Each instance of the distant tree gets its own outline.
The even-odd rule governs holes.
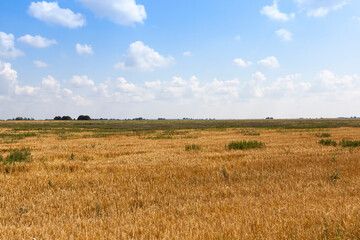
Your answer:
[[[61,116],[58,116],[54,117],[54,120],[62,120],[62,117]]]
[[[64,116],[60,119],[63,120],[71,120],[73,119],[69,116]]]
[[[87,115],[81,115],[76,119],[79,120],[91,120],[91,118]]]
[[[15,120],[19,121],[24,120],[23,117],[16,117]]]

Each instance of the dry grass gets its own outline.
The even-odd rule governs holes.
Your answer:
[[[258,135],[243,135],[239,128],[220,131],[204,130],[190,130],[176,135],[172,138],[157,138],[162,132],[153,132],[143,135],[127,134],[83,138],[84,134],[92,134],[91,130],[75,132],[68,138],[59,138],[59,134],[47,133],[32,129],[35,134],[13,142],[0,138],[0,153],[4,158],[13,149],[31,148],[32,161],[9,165],[0,164],[0,239],[200,239],[360,239],[360,148],[346,148],[320,145],[314,131],[302,130],[275,130],[257,129]],[[360,128],[336,128],[327,130],[334,141],[349,140],[360,140]],[[230,141],[261,141],[267,145],[262,149],[230,150],[225,147]],[[202,146],[200,151],[185,151],[187,143]],[[0,133],[12,133],[11,129],[1,128]],[[190,139],[185,136],[197,136]]]

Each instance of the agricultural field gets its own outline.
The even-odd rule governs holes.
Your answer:
[[[360,119],[332,119],[306,120],[297,120],[158,121],[59,121],[0,122],[0,239],[211,239],[360,239]]]

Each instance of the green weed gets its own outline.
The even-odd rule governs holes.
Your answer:
[[[322,139],[317,143],[327,146],[337,146],[337,142],[330,139]]]
[[[189,144],[185,145],[185,151],[197,150],[201,150],[201,147],[199,145],[193,144]]]
[[[360,141],[344,140],[344,139],[340,142],[338,143],[343,147],[353,147],[351,148],[359,147],[360,145]]]
[[[331,134],[329,133],[318,133],[316,134],[315,135],[315,136],[324,138],[331,137]]]
[[[10,164],[14,165],[16,163],[23,162],[27,162],[31,160],[31,155],[30,148],[22,148],[21,150],[17,150],[10,152],[10,154],[4,159],[6,160],[2,159],[1,162],[5,165]]]
[[[261,148],[265,146],[265,144],[261,142],[255,141],[234,141],[227,145],[228,149],[238,149],[242,150],[246,149]]]

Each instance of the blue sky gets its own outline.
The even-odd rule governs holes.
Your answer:
[[[155,118],[161,117],[170,118],[263,118],[269,116],[281,118],[359,116],[360,102],[360,2],[353,0],[314,0],[202,1],[184,0],[180,1],[118,0],[74,0],[50,1],[0,0],[0,120],[18,116],[31,117],[39,119],[52,118],[56,115],[68,115],[75,117],[81,114],[87,114],[95,118],[132,118],[136,117]]]

